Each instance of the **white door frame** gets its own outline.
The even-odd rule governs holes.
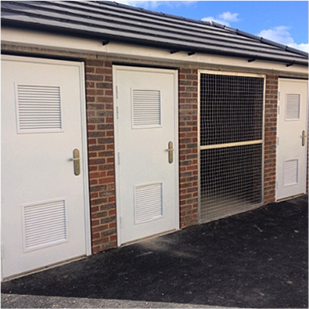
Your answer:
[[[115,178],[116,200],[117,228],[117,242],[118,246],[122,246],[121,239],[121,206],[119,182],[120,178],[120,169],[118,166],[118,159],[117,155],[119,150],[119,134],[118,121],[116,121],[118,117],[117,101],[118,97],[117,80],[117,71],[121,71],[154,72],[164,73],[168,72],[174,74],[175,78],[176,84],[174,88],[174,96],[175,100],[174,105],[174,114],[175,120],[174,135],[175,133],[174,142],[174,148],[176,151],[174,152],[175,174],[175,184],[176,184],[174,200],[176,205],[175,208],[175,220],[176,224],[175,229],[178,230],[180,229],[180,217],[179,210],[180,212],[179,201],[179,141],[178,127],[179,129],[178,120],[178,70],[163,69],[143,67],[125,66],[117,65],[113,65],[113,84],[114,98],[113,102],[114,116],[114,134],[115,138],[114,142],[115,152]]]
[[[83,186],[84,198],[83,202],[84,208],[85,232],[85,250],[86,256],[92,255],[91,240],[90,211],[89,194],[88,164],[87,139],[87,127],[86,116],[85,83],[85,71],[83,62],[60,60],[54,60],[46,58],[38,58],[23,56],[2,55],[2,59],[7,61],[20,62],[24,62],[53,65],[54,64],[69,66],[74,66],[79,68],[79,79],[80,83],[79,87],[80,91],[80,102],[81,124],[81,141],[82,147],[81,151],[82,155],[81,156],[83,171]],[[1,273],[1,281],[2,279],[2,271]],[[1,267],[2,269],[2,262]]]
[[[279,170],[278,163],[278,156],[279,152],[277,147],[276,154],[276,184],[275,197],[275,201],[287,199],[289,199],[289,197],[283,198],[279,198],[278,200],[278,175],[279,177],[278,168]],[[278,81],[278,94],[280,90],[280,83],[281,81],[285,82],[298,83],[306,83],[308,86],[308,80],[300,79],[283,78],[279,78]],[[307,143],[308,141],[308,128],[309,130],[308,115],[309,109],[308,105],[309,93],[307,95],[307,101],[305,107],[305,124],[307,139]],[[306,179],[305,181],[307,182],[309,170],[308,167],[308,143],[305,147],[305,152],[306,152],[305,156],[306,164],[305,162],[306,168]],[[276,134],[277,140],[280,136],[279,120],[280,114],[279,116],[277,112],[277,121]],[[280,106],[279,103],[279,96],[278,99],[278,106]],[[305,186],[306,188],[306,183]]]

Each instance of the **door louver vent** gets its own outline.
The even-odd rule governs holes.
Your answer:
[[[60,87],[56,86],[23,85],[17,85],[17,99],[18,121],[18,128],[20,133],[35,132],[46,132],[50,131],[54,132],[62,129],[61,108],[60,91]]]
[[[133,123],[133,128],[137,128],[154,127],[161,125],[161,105],[160,90],[143,90],[133,89],[133,102],[132,106],[133,112],[132,111]]]
[[[286,120],[296,120],[300,118],[300,95],[298,94],[287,94],[286,107]]]
[[[296,158],[295,160],[291,160],[287,161],[284,162],[284,186],[288,186],[293,185],[298,183],[298,161]]]
[[[161,183],[157,184],[154,184],[135,187],[135,222],[136,224],[157,219],[162,217],[163,213],[162,190],[162,184]]]
[[[26,250],[31,250],[52,245],[56,243],[62,242],[67,240],[66,210],[65,204],[65,200],[59,200],[40,204],[35,204],[24,206],[23,210],[24,212],[24,242]]]

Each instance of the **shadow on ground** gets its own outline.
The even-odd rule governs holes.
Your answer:
[[[2,283],[2,293],[53,296],[142,301],[232,307],[254,308],[308,308],[308,196],[303,196],[296,199],[266,206],[256,210],[211,223],[194,226],[177,232],[128,246],[107,251],[85,259],[25,277]]]

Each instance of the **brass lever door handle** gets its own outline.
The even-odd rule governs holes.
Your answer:
[[[168,161],[170,164],[173,163],[173,151],[174,153],[173,143],[171,140],[168,144],[168,150],[167,148],[168,154]]]
[[[73,158],[70,159],[70,161],[74,161],[73,162],[74,173],[77,177],[80,173],[80,153],[78,149],[74,149],[73,152]]]
[[[305,130],[303,130],[302,133],[302,146],[305,146],[306,136],[307,138]]]

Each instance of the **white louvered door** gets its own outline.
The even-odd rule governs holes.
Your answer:
[[[178,174],[177,87],[177,76],[175,71],[143,68],[122,67],[116,66],[114,70],[115,102],[115,125],[116,141],[115,150],[118,232],[118,241],[119,245],[157,234],[177,229],[179,225],[178,186]],[[169,162],[168,142],[173,142],[173,162]]]
[[[83,156],[81,104],[83,92],[81,88],[84,67],[79,63],[20,57],[3,56],[2,61],[2,212],[2,244],[3,248],[2,271],[3,278],[14,276],[87,254],[86,245],[85,202],[87,198],[84,186],[85,167],[81,159],[80,175],[74,175],[72,158],[74,149],[79,149],[81,157]]]
[[[308,90],[308,82],[303,80],[281,79],[279,81],[278,117],[277,134],[277,181],[276,198],[277,200],[286,198],[306,192],[307,158],[307,144],[308,126],[307,122]]]

